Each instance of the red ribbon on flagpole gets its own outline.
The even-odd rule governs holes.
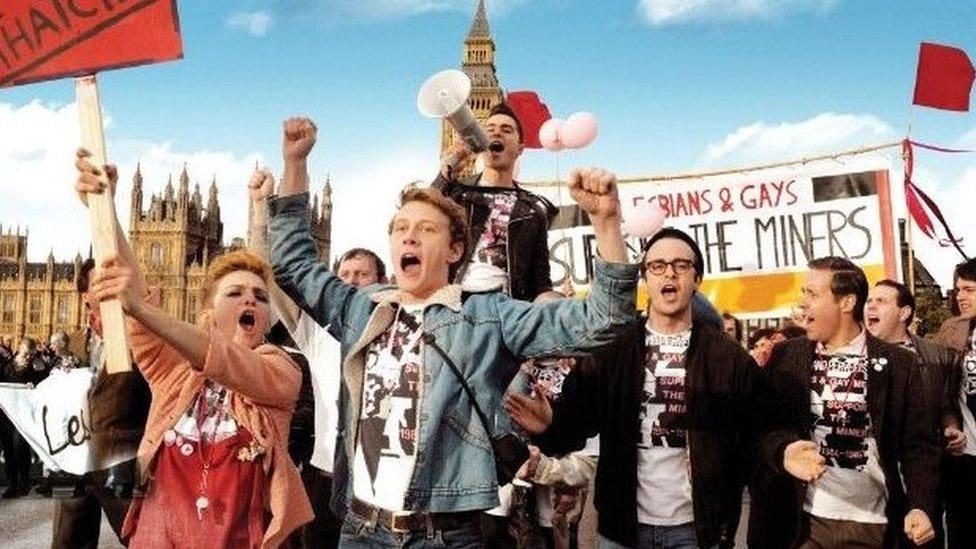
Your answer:
[[[939,147],[913,141],[907,138],[902,142],[904,165],[904,188],[906,204],[908,211],[922,232],[928,237],[938,241],[942,247],[954,246],[964,259],[970,259],[962,249],[963,238],[956,238],[949,227],[948,223],[936,202],[913,183],[912,179],[914,164],[914,146],[943,153],[965,153],[973,151]],[[937,239],[934,225],[926,210],[926,206],[936,218],[947,235],[946,239]]]

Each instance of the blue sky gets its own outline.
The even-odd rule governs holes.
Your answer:
[[[587,109],[600,117],[601,135],[589,149],[565,154],[561,164],[597,164],[631,176],[790,158],[898,139],[906,130],[919,41],[926,40],[959,46],[976,58],[976,1],[924,2],[857,0],[501,0],[488,3],[501,83],[508,90],[530,89],[539,92],[557,117]],[[476,0],[184,0],[179,3],[185,54],[184,61],[107,73],[101,76],[103,103],[111,121],[108,130],[110,157],[121,164],[120,217],[128,219],[125,189],[136,161],[143,161],[149,189],[160,191],[169,172],[187,161],[192,179],[206,185],[216,171],[228,236],[243,235],[243,179],[255,160],[280,170],[280,121],[291,114],[308,114],[320,124],[320,138],[312,163],[317,184],[330,172],[335,190],[337,250],[354,245],[363,210],[376,204],[377,227],[366,230],[366,244],[382,247],[382,230],[397,185],[434,173],[439,126],[419,115],[414,104],[417,87],[430,73],[459,66],[461,45],[473,15]],[[65,223],[85,223],[69,192],[51,197],[70,185],[70,164],[59,160],[72,140],[72,85],[59,81],[0,91],[0,191],[0,224],[31,225],[31,259],[43,258],[51,247],[60,259],[88,247],[47,228],[51,212],[64,210]],[[928,154],[919,156],[921,186],[953,203],[976,197],[976,156],[953,159]],[[976,115],[915,109],[913,137],[922,141],[949,146],[976,145]],[[531,151],[522,159],[522,179],[552,178],[556,165],[551,153]],[[944,282],[955,256],[934,246],[929,254]],[[975,226],[969,218],[958,226],[976,242]]]

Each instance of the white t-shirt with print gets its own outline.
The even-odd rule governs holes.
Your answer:
[[[483,231],[473,252],[461,284],[467,292],[482,292],[498,290],[509,291],[508,266],[508,224],[518,198],[514,191],[498,191],[494,192],[471,193],[482,200],[489,209],[489,214]]]
[[[877,524],[887,524],[885,512],[887,491],[876,440],[872,431],[872,419],[868,410],[867,393],[867,381],[869,364],[866,348],[866,337],[864,331],[845,347],[829,352],[818,344],[811,377],[811,411],[816,417],[812,440],[819,446],[819,452],[826,460],[826,471],[817,482],[807,486],[804,511],[821,518]]]
[[[327,328],[321,326],[304,312],[300,312],[295,330],[291,335],[299,350],[308,360],[314,399],[314,422],[315,438],[313,450],[310,460],[311,465],[330,474],[333,473],[338,425],[338,399],[341,380],[341,351],[339,342],[328,333]]]
[[[962,381],[960,393],[960,405],[963,422],[962,429],[966,437],[966,445],[963,453],[972,456],[976,456],[976,329],[970,335],[966,352],[963,356],[963,364]]]
[[[690,343],[691,327],[684,331],[670,336],[646,329],[645,379],[640,410],[640,429],[637,454],[637,510],[639,523],[660,526],[672,526],[693,522],[694,518],[687,447],[685,381],[687,349]]]
[[[417,423],[421,394],[422,350],[422,306],[407,307],[401,306],[389,328],[369,345],[366,354],[361,413],[353,467],[353,488],[355,497],[374,506],[390,511],[404,511],[404,498],[409,487],[415,464],[418,427]]]

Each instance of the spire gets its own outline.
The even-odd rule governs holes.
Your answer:
[[[143,177],[141,173],[141,163],[137,163],[137,167],[133,179],[133,188],[130,200],[130,228],[135,226],[135,222],[141,217],[143,198],[143,191],[142,187],[143,183]]]
[[[321,214],[323,218],[329,215],[332,209],[332,190],[330,177],[327,173],[327,177],[322,192],[322,208]]]
[[[491,39],[491,32],[486,13],[484,0],[479,0],[476,12],[475,18],[468,33],[467,40],[486,39]]]
[[[215,220],[219,220],[219,205],[217,196],[218,192],[215,175],[209,189],[209,194],[207,206],[207,217]]]
[[[143,177],[141,173],[141,163],[137,162],[137,165],[135,173],[133,177],[133,190],[141,192],[143,180]]]
[[[170,175],[165,189],[165,193],[164,197],[166,202],[171,202],[174,198],[174,189],[172,181],[172,175]]]
[[[187,167],[185,163],[184,163],[182,172],[180,178],[178,196],[180,204],[184,204],[188,196],[189,178],[187,171]]]
[[[200,188],[199,183],[195,183],[194,188],[194,192],[192,198],[192,203],[195,204],[198,209],[202,207],[202,196],[200,192]]]

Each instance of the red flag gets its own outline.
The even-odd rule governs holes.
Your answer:
[[[920,49],[913,103],[939,109],[968,112],[970,94],[976,74],[976,70],[966,53],[962,49],[936,44],[922,42]]]
[[[522,127],[525,147],[537,149],[542,147],[539,137],[539,131],[544,122],[552,117],[548,108],[534,91],[518,91],[507,94],[507,102],[516,114]]]

